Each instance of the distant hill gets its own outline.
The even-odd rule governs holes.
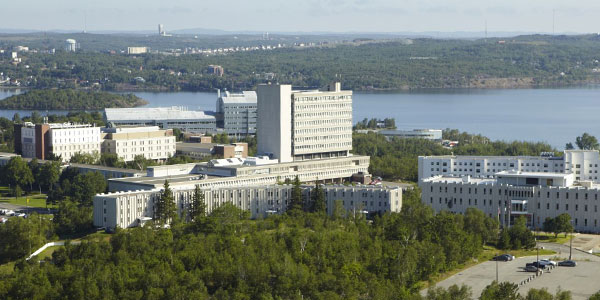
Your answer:
[[[106,92],[88,91],[82,91],[70,89],[45,89],[43,90],[31,90],[26,93],[12,96],[0,101],[0,109],[46,110],[97,110],[105,108],[119,108],[136,107],[148,104],[146,101],[132,94],[115,94]]]

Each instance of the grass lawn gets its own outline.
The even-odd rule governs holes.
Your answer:
[[[538,241],[543,242],[555,243],[560,244],[564,244],[568,242],[569,242],[569,235],[565,236],[565,234],[563,233],[559,234],[558,237],[555,237],[554,233],[538,232],[534,232],[535,236],[536,236]]]
[[[472,260],[458,266],[453,270],[440,274],[431,277],[429,281],[425,282],[421,282],[421,289],[426,289],[430,286],[433,286],[439,282],[444,280],[466,269],[476,265],[483,262],[491,260],[495,256],[506,253],[517,257],[530,256],[534,256],[538,253],[535,249],[531,250],[499,250],[494,247],[486,245],[481,253],[478,258]],[[539,255],[551,255],[557,253],[553,251],[546,249],[539,249]]]
[[[0,265],[0,275],[7,275],[12,274],[14,270],[15,263],[16,262],[13,261]]]
[[[39,254],[38,254],[36,259],[39,260],[43,260],[46,258],[50,258],[52,257],[52,253],[57,250],[61,247],[65,247],[63,246],[52,246],[54,247],[49,247],[47,248]]]
[[[46,194],[41,194],[38,192],[34,192],[28,195],[24,195],[18,198],[10,195],[9,187],[5,186],[0,186],[0,202],[12,204],[17,205],[33,207],[42,208],[56,208],[56,205],[50,205],[46,206]],[[29,199],[29,203],[27,203],[27,199]]]

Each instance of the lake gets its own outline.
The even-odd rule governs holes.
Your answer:
[[[480,133],[493,139],[508,140],[544,141],[562,150],[567,142],[574,142],[575,137],[585,132],[600,137],[600,86],[553,89],[446,89],[411,92],[379,93],[354,93],[354,122],[373,117],[380,118],[391,117],[396,119],[396,124],[399,129],[430,128],[454,128],[472,133]],[[138,92],[134,94],[148,101],[150,107],[165,106],[185,106],[189,109],[215,110],[216,93],[190,92],[162,93]],[[29,115],[28,111],[1,110],[0,116],[11,118],[16,111],[22,115]],[[19,92],[15,90],[0,90],[0,100]],[[60,111],[51,113],[66,113]]]

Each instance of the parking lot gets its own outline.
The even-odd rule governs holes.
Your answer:
[[[538,289],[546,287],[552,294],[559,288],[571,291],[574,299],[586,299],[593,294],[600,291],[600,281],[597,276],[600,266],[600,261],[596,260],[597,256],[586,254],[591,259],[577,261],[578,267],[558,267],[546,272],[542,275],[523,285],[519,289],[520,293],[525,295],[529,289],[534,288]],[[496,277],[496,262],[492,261],[487,261],[462,271],[438,283],[436,286],[447,288],[455,284],[460,286],[464,284],[471,287],[474,299],[478,298],[485,287],[491,283]],[[536,260],[535,256],[521,257],[509,262],[498,262],[498,276],[500,282],[507,281],[518,284],[535,273],[529,272],[524,272],[522,268],[528,263]],[[540,256],[540,259],[554,257],[552,256]],[[582,259],[579,252],[576,259]]]

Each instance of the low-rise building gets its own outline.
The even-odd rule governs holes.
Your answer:
[[[438,129],[415,129],[413,130],[381,130],[377,133],[384,135],[388,140],[392,138],[416,138],[437,141],[442,142],[442,130]]]
[[[202,159],[207,157],[228,158],[246,158],[248,155],[248,143],[235,143],[226,145],[222,144],[208,143],[176,143],[176,155],[185,156],[195,159]]]
[[[105,120],[107,124],[111,124],[115,127],[122,126],[158,126],[162,129],[172,129],[177,128],[185,132],[205,134],[212,134],[216,133],[216,117],[209,112],[201,111],[191,111],[181,107],[175,107],[135,108],[105,108]]]
[[[148,167],[146,177],[134,178],[117,178],[109,180],[109,191],[150,190],[161,187],[165,179],[169,180],[172,186],[189,186],[213,187],[270,185],[283,182],[287,179],[292,180],[297,176],[301,182],[312,182],[319,181],[327,183],[338,183],[351,180],[352,175],[360,173],[367,173],[370,159],[368,156],[351,156],[345,157],[328,159],[282,163],[268,157],[228,158],[230,159],[214,159],[206,163],[159,166]]]
[[[101,150],[100,128],[90,124],[60,123],[53,123],[35,124],[27,122],[22,124],[15,124],[15,151],[24,157],[29,158],[47,159],[52,155],[57,157],[61,157],[63,161],[68,162],[75,153],[99,154]]]
[[[102,128],[102,153],[111,153],[116,154],[125,161],[132,161],[138,154],[147,159],[156,160],[164,160],[175,155],[176,149],[176,139],[171,129],[167,130],[160,130],[158,126],[150,126],[146,127],[124,127]]]
[[[445,210],[450,212],[464,214],[468,208],[476,208],[481,210],[490,217],[497,218],[502,226],[511,226],[517,217],[524,216],[531,228],[537,229],[542,228],[546,218],[553,218],[563,213],[568,213],[571,217],[576,231],[600,233],[600,228],[598,206],[600,206],[600,186],[590,181],[575,182],[575,174],[569,173],[502,171],[495,174],[494,178],[475,178],[468,176],[436,176],[424,179],[419,182],[422,193],[422,202],[429,205],[437,212]]]
[[[441,156],[420,156],[418,159],[418,171],[419,179],[440,175],[445,176],[493,177],[497,172],[514,170],[525,172],[573,173],[576,181],[585,181],[589,180],[598,182],[600,167],[600,153],[596,150],[565,150],[562,156],[557,156],[553,153],[543,153],[539,156],[455,156],[451,155]]]
[[[252,218],[264,217],[271,214],[279,214],[286,211],[292,194],[292,185],[264,185],[266,186],[225,187],[202,189],[208,213],[225,203],[230,203],[249,212]],[[109,228],[124,228],[138,226],[145,220],[153,218],[155,211],[155,203],[160,196],[161,188],[151,190],[122,192],[95,195],[94,202],[94,226]],[[368,186],[323,185],[326,201],[327,213],[331,215],[336,207],[336,201],[344,208],[348,214],[381,214],[389,212],[400,212],[402,205],[402,190],[396,187]],[[194,195],[194,186],[185,188],[173,188],[173,196],[175,200],[179,216],[185,219]],[[302,186],[304,200],[309,201],[313,186]]]

